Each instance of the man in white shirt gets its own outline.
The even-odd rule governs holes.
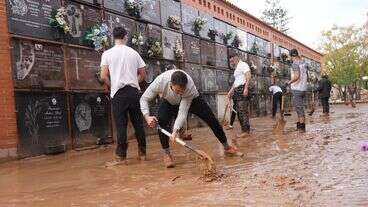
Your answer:
[[[297,130],[301,132],[305,132],[306,128],[305,123],[305,116],[304,107],[305,99],[307,88],[307,68],[305,64],[302,60],[297,50],[296,49],[292,49],[291,51],[290,49],[290,56],[293,62],[292,65],[291,78],[292,79],[285,84],[290,86],[293,97],[293,104],[298,116],[297,129]]]
[[[208,105],[200,96],[191,77],[182,70],[168,70],[157,77],[145,91],[140,100],[141,110],[145,118],[148,125],[153,128],[155,127],[157,122],[164,129],[170,131],[171,122],[174,117],[176,117],[173,128],[172,140],[179,136],[179,130],[181,129],[187,118],[188,112],[194,114],[204,121],[211,129],[219,141],[223,145],[226,156],[233,156],[239,154],[236,148],[228,144],[226,136],[220,124]],[[169,137],[168,137],[159,131],[160,142],[165,153],[164,158],[164,162],[167,168],[174,167],[169,144]],[[158,117],[151,116],[149,109],[149,102],[159,95],[162,97],[158,112]]]
[[[233,85],[228,94],[229,99],[233,98],[234,104],[236,107],[236,109],[242,132],[238,137],[244,137],[248,136],[250,132],[249,113],[249,104],[250,98],[249,89],[249,85],[251,78],[251,72],[249,67],[247,63],[241,61],[239,56],[237,53],[229,54],[229,60],[231,65],[235,67],[234,75],[235,79]]]
[[[269,91],[273,94],[272,105],[272,118],[276,118],[275,117],[277,111],[277,107],[279,104],[280,111],[281,113],[281,107],[282,93],[282,89],[278,85],[274,84],[273,85],[269,87]]]
[[[143,118],[140,112],[139,93],[140,90],[139,83],[143,81],[145,77],[145,63],[139,54],[133,49],[127,46],[127,31],[122,27],[116,27],[113,31],[115,46],[103,53],[101,60],[101,79],[110,89],[110,95],[112,99],[112,106],[114,119],[117,131],[116,161],[126,163],[126,154],[128,146],[127,139],[127,134],[128,114],[133,125],[138,143],[138,159],[145,160],[146,158],[146,144],[145,133],[143,125]]]

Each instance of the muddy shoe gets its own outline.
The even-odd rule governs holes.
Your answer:
[[[229,146],[229,148],[225,150],[225,155],[229,157],[238,156],[242,157],[244,154],[238,151],[238,149],[234,146]]]
[[[138,151],[138,155],[137,160],[143,161],[147,161],[147,159],[146,154],[140,151]]]
[[[238,135],[237,134],[237,138],[245,138],[250,136],[250,132],[244,132]]]
[[[127,159],[122,157],[117,156],[116,155],[115,160],[111,161],[105,163],[105,167],[111,167],[119,165],[128,165]]]
[[[173,168],[175,166],[171,155],[165,154],[164,157],[164,163],[167,169],[168,168]]]

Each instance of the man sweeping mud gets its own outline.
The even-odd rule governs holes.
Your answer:
[[[174,123],[172,137],[170,137],[173,140],[179,136],[179,131],[187,118],[188,112],[196,115],[204,121],[211,129],[223,146],[225,151],[225,155],[232,156],[239,154],[235,147],[228,144],[226,136],[220,124],[208,105],[199,94],[191,77],[181,70],[169,70],[159,75],[147,89],[140,99],[141,110],[148,125],[153,129],[157,123],[165,130],[170,131],[171,121],[176,116],[175,122]],[[160,142],[165,153],[164,158],[165,166],[169,168],[174,167],[174,165],[170,150],[169,137],[164,134],[160,131],[159,132]],[[158,117],[150,116],[149,107],[149,102],[154,99],[158,95],[162,96],[158,112]]]
[[[290,56],[293,62],[292,65],[291,76],[291,80],[286,83],[286,86],[290,85],[291,90],[293,97],[293,104],[297,113],[298,119],[297,126],[297,130],[301,132],[305,132],[306,131],[304,106],[306,93],[307,89],[307,68],[305,64],[301,59],[297,50],[296,49],[292,49],[291,51],[290,49]]]

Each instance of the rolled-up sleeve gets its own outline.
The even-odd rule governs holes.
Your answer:
[[[180,103],[179,108],[178,115],[175,121],[174,125],[173,130],[176,131],[180,129],[181,129],[185,122],[187,118],[188,112],[191,105],[191,103],[193,99],[192,97],[188,98],[183,98]]]

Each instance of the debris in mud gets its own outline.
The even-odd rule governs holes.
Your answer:
[[[363,142],[361,145],[361,150],[364,151],[368,151],[368,142]]]
[[[210,182],[219,181],[224,178],[226,177],[225,174],[224,175],[223,173],[219,174],[205,175],[199,178],[199,179],[204,181],[205,182]]]
[[[181,178],[181,176],[178,176],[174,177],[171,181],[171,182],[175,182],[177,179]]]

